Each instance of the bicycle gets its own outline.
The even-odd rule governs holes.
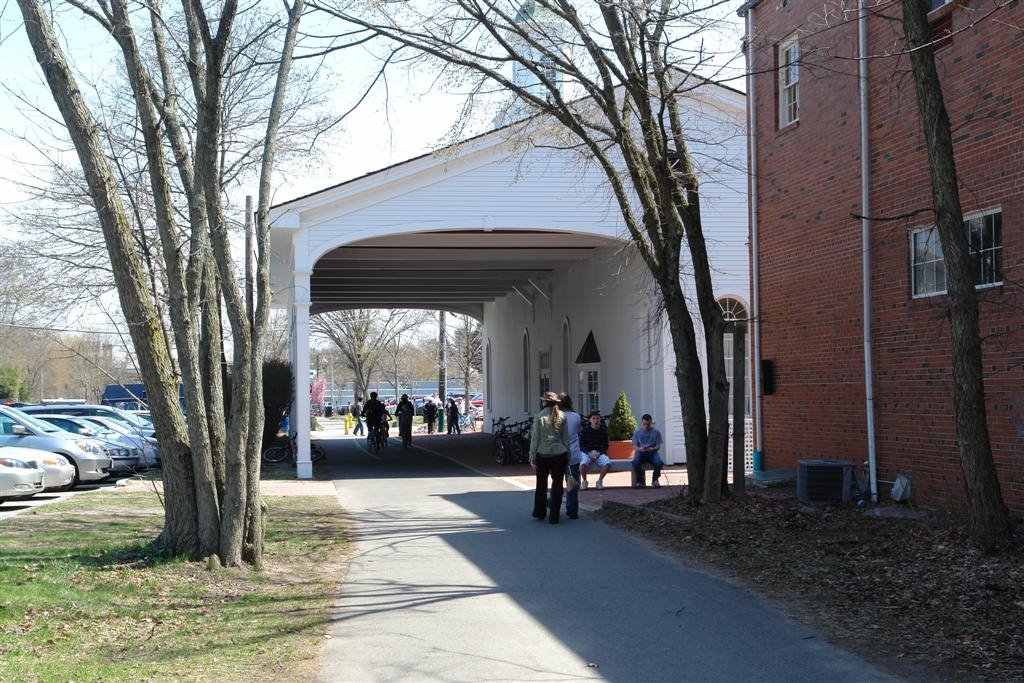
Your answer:
[[[517,463],[524,463],[529,462],[529,457],[532,432],[532,425],[533,421],[531,417],[527,417],[527,419],[514,425],[516,429],[513,435],[513,445]]]
[[[297,462],[297,435],[293,435],[289,443],[270,447],[263,451],[261,456],[263,461],[267,463],[274,464],[280,463],[286,461],[290,455],[293,463]],[[321,445],[316,442],[310,441],[310,456],[311,462],[317,462],[326,458],[326,451]]]
[[[507,465],[515,462],[515,454],[513,444],[512,431],[506,423],[509,417],[501,417],[492,420],[493,446],[493,454],[496,463],[500,465]]]
[[[458,424],[461,430],[476,431],[476,420],[474,415],[467,414],[460,415]]]
[[[367,449],[374,454],[378,453],[388,445],[388,429],[382,425],[370,430],[367,436]]]

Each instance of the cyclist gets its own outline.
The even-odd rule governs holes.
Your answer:
[[[377,392],[371,392],[370,397],[365,403],[362,408],[362,416],[366,423],[368,440],[372,443],[376,432],[381,429],[382,423],[386,418],[387,412],[382,402],[378,401]]]

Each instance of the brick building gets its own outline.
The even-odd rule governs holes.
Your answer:
[[[909,62],[901,51],[899,3],[887,3],[860,22],[855,4],[793,0],[749,1],[739,11],[747,20],[752,160],[752,288],[762,371],[758,379],[758,446],[767,468],[794,468],[798,459],[825,457],[857,462],[867,460],[869,436],[866,377],[873,377],[875,446],[879,480],[892,480],[898,472],[910,476],[918,502],[961,507],[964,493],[955,441],[949,335],[941,248],[931,224],[931,186]],[[1007,505],[1019,516],[1024,510],[1024,237],[1024,11],[1015,0],[990,15],[991,3],[932,0],[931,20],[937,36],[946,35],[936,54],[953,131],[965,222],[977,259],[989,423],[995,459]],[[870,330],[865,336],[864,251],[869,255],[867,272]],[[861,31],[866,45],[866,74],[858,75]],[[866,149],[867,174],[861,168],[862,149]],[[871,364],[866,361],[865,338],[870,344]]]

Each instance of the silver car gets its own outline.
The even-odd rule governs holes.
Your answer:
[[[17,500],[30,497],[44,490],[44,471],[37,468],[32,464],[15,458],[5,457],[0,457],[0,503],[9,500]]]
[[[113,468],[114,472],[130,469],[129,465],[137,467],[146,467],[151,465],[140,445],[134,440],[124,436],[120,433],[92,422],[85,418],[62,415],[34,415],[32,416],[61,430],[93,440],[101,444],[104,451],[114,462]],[[127,461],[123,458],[134,458],[136,462]]]
[[[48,403],[40,405],[21,406],[21,410],[26,413],[34,415],[43,414],[59,414],[80,417],[100,417],[115,421],[127,427],[145,437],[153,437],[155,433],[152,424],[129,412],[111,406],[88,404],[66,404]]]
[[[157,439],[143,436],[118,421],[98,416],[83,416],[75,420],[92,425],[98,429],[105,430],[109,436],[103,436],[122,444],[129,445],[141,452],[140,460],[141,464],[147,467],[158,466],[160,462],[160,454]]]
[[[75,467],[76,473],[72,486],[84,481],[96,481],[108,478],[113,464],[111,458],[106,455],[98,443],[86,438],[65,432],[47,423],[43,422],[10,407],[0,406],[0,446],[14,446],[44,450],[67,457]]]
[[[0,447],[0,459],[14,459],[29,463],[34,463],[36,468],[42,470],[44,474],[43,482],[45,490],[62,490],[69,487],[74,480],[75,468],[65,457],[54,453],[34,449],[14,447]]]

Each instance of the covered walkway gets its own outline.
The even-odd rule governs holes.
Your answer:
[[[530,517],[530,493],[502,479],[485,476],[417,447],[404,454],[396,443],[375,458],[363,449],[361,439],[324,441],[330,451],[325,469],[352,521],[355,549],[321,659],[323,681],[430,680],[795,681],[854,681],[887,680],[885,675],[735,586],[689,568],[623,532],[593,520],[587,513],[554,526]],[[414,440],[424,445],[458,442],[459,437],[443,438]]]

